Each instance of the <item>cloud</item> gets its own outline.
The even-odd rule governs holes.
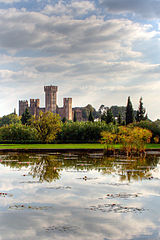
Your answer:
[[[159,59],[154,48],[159,49],[159,31],[155,29],[151,23],[139,23],[135,21],[124,18],[119,18],[105,19],[100,15],[93,2],[85,1],[73,1],[66,3],[59,1],[56,5],[48,5],[40,12],[19,10],[15,8],[4,9],[0,9],[0,30],[1,34],[0,43],[0,77],[1,85],[8,90],[11,104],[7,107],[8,101],[1,105],[3,112],[7,109],[8,113],[14,108],[13,104],[17,105],[19,99],[35,98],[40,97],[44,106],[43,85],[55,84],[59,86],[59,104],[61,104],[63,96],[75,97],[73,100],[74,106],[85,105],[89,102],[97,108],[103,103],[107,105],[126,104],[127,95],[134,95],[135,100],[139,96],[143,96],[143,86],[148,87],[150,82],[157,82],[159,78]],[[27,87],[29,84],[33,90],[28,91]],[[11,89],[17,89],[14,94]],[[77,15],[78,11],[83,17]],[[104,96],[109,95],[109,100]],[[50,7],[50,13],[46,11]]]
[[[127,13],[136,14],[144,18],[154,19],[155,18],[159,18],[160,16],[160,2],[157,0],[133,0],[135,1],[129,0],[99,0],[100,6],[107,9],[107,11],[113,14],[123,14]]]
[[[95,11],[95,7],[93,2],[87,1],[71,1],[70,3],[66,4],[65,5],[64,1],[57,1],[59,2],[53,5],[50,4],[46,5],[42,11],[42,13],[49,15],[57,15],[55,16],[64,15],[64,16],[66,15],[74,17],[82,16]]]
[[[0,48],[5,49],[8,51],[21,51],[25,52],[32,51],[32,55],[37,52],[43,54],[44,56],[49,54],[54,56],[58,54],[68,55],[80,53],[91,53],[101,51],[115,51],[128,52],[130,56],[136,56],[137,52],[133,53],[132,44],[136,41],[142,41],[152,39],[157,33],[151,29],[151,25],[143,25],[124,19],[116,20],[116,19],[105,21],[96,17],[91,17],[85,20],[77,20],[66,18],[62,18],[54,16],[50,17],[40,13],[18,11],[14,9],[2,10],[0,12],[1,21],[0,26],[1,35],[0,42]]]
[[[21,2],[21,0],[0,0],[0,3],[10,4],[18,2]]]

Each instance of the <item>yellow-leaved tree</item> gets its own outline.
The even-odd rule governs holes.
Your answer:
[[[100,142],[103,144],[105,144],[108,150],[112,150],[114,149],[113,144],[115,144],[117,141],[117,135],[118,134],[107,131],[102,131],[101,134],[101,138]]]
[[[152,136],[152,132],[146,129],[141,128],[137,127],[133,127],[132,125],[128,126],[121,126],[119,127],[117,132],[116,133],[111,131],[112,132],[107,131],[103,131],[101,134],[101,143],[106,144],[108,150],[113,148],[113,144],[119,143],[121,144],[123,149],[127,154],[127,155],[134,154],[143,154],[145,151],[145,147],[146,143],[149,143]]]
[[[152,132],[146,129],[141,128],[137,127],[127,126],[128,127],[122,126],[120,126],[119,129],[118,138],[118,142],[122,144],[123,149],[127,152],[127,155],[132,153],[144,153],[145,149],[145,147],[146,143],[150,143],[150,140],[152,136]]]
[[[37,130],[38,134],[38,139],[44,143],[50,143],[54,141],[56,137],[57,133],[61,131],[61,123],[60,116],[51,112],[44,112],[46,113],[40,112],[39,115],[32,118],[32,126]]]

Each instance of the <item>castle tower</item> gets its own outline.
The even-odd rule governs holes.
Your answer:
[[[56,86],[44,86],[45,96],[45,111],[49,111],[55,113],[56,113],[57,99],[57,95],[58,87]]]
[[[38,115],[40,104],[40,100],[38,99],[30,99],[30,113],[35,116]]]
[[[24,100],[20,100],[19,103],[19,116],[20,116],[24,113],[26,108],[28,108],[28,101],[26,100],[22,101]]]
[[[63,99],[64,103],[64,108],[63,106],[64,110],[64,114],[67,120],[72,120],[73,116],[72,118],[72,98],[65,98]]]

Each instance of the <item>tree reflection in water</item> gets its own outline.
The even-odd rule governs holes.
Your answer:
[[[155,168],[159,162],[159,158],[157,156],[149,155],[145,158],[128,158],[121,156],[108,157],[104,156],[99,157],[95,155],[86,155],[81,154],[75,155],[67,153],[68,154],[33,154],[15,153],[11,153],[7,155],[1,154],[0,159],[1,164],[15,168],[21,169],[22,167],[28,169],[28,173],[34,178],[38,178],[41,182],[45,181],[50,182],[60,179],[62,170],[75,171],[87,171],[94,170],[99,172],[103,174],[107,174],[109,175],[116,174],[120,177],[120,181],[129,181],[134,180],[151,179],[152,175],[151,170]]]

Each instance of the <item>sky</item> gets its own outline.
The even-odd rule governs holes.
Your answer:
[[[115,105],[122,106],[126,106],[128,96],[130,96],[134,109],[138,108],[140,96],[142,97],[144,105],[150,119],[155,120],[160,117],[160,0],[59,0],[0,0],[0,116],[12,113],[15,107],[18,113],[18,101],[33,98],[40,98],[40,106],[44,107],[44,85],[53,85],[58,86],[58,105],[62,107],[63,97],[72,97],[73,101],[73,106],[85,106],[90,103],[98,110],[101,104],[109,107]]]

